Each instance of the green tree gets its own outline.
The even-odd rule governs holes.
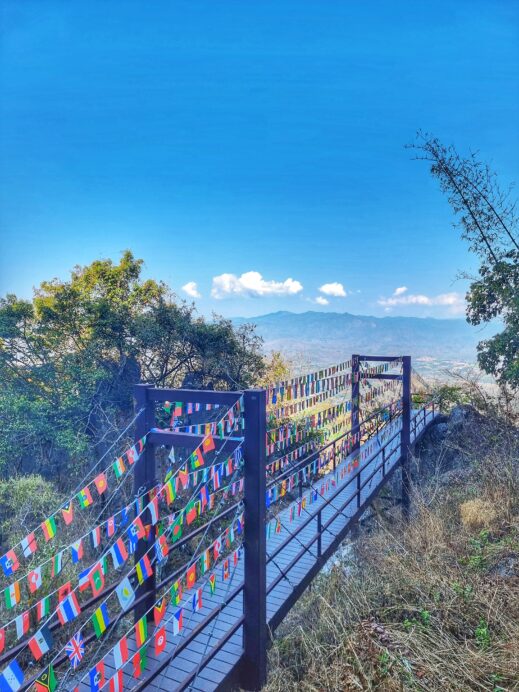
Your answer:
[[[261,342],[250,325],[235,329],[230,321],[216,316],[209,323],[196,315],[194,306],[179,302],[164,283],[141,279],[143,262],[126,251],[117,265],[109,260],[99,260],[86,267],[75,267],[69,281],[54,280],[41,283],[32,301],[22,300],[11,294],[0,300],[0,376],[4,385],[0,391],[0,413],[3,423],[3,434],[0,443],[0,469],[6,470],[13,461],[22,472],[40,472],[65,484],[71,472],[99,458],[132,417],[132,386],[141,380],[160,386],[228,389],[250,387],[263,373],[264,366],[260,351]]]
[[[439,180],[441,190],[446,194],[458,221],[462,236],[469,244],[470,250],[480,258],[480,265],[477,277],[468,277],[471,281],[467,296],[467,321],[475,326],[488,322],[497,317],[503,322],[503,330],[491,338],[480,342],[478,346],[478,362],[483,371],[493,375],[503,385],[509,385],[516,391],[519,387],[519,248],[515,202],[511,201],[510,190],[504,192],[498,184],[496,175],[488,165],[479,160],[476,153],[466,158],[460,156],[453,146],[446,147],[438,139],[423,133],[418,133],[417,141],[409,146],[417,152],[417,158],[429,162],[432,175]]]

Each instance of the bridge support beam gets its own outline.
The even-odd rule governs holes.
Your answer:
[[[136,498],[145,492],[143,506],[149,502],[149,491],[156,483],[155,446],[150,443],[145,446],[141,457],[135,467],[133,492]],[[135,411],[136,413],[144,409],[136,420],[135,438],[137,442],[155,426],[155,418],[154,401],[149,395],[153,385],[143,384],[134,386]],[[154,569],[153,574],[136,589],[136,598],[146,596],[134,609],[135,623],[152,607],[155,601],[156,578]],[[152,548],[155,538],[154,532],[151,530],[147,538],[139,539],[134,557],[136,563]],[[142,518],[144,524],[150,524],[147,509]],[[152,610],[149,615],[152,616]]]
[[[245,550],[244,563],[244,652],[240,674],[240,686],[246,690],[259,690],[266,684],[267,670],[267,651],[268,637],[266,607],[266,534],[265,529],[266,507],[266,468],[266,391],[263,389],[245,390],[244,397],[245,431],[244,452],[244,501],[245,505],[244,516],[245,531],[244,546]]]
[[[411,399],[411,356],[403,356],[402,391],[403,406],[402,415],[401,446],[402,470],[402,513],[404,518],[408,520],[410,513],[410,498],[411,484],[410,461],[410,453],[411,441],[410,436],[412,404]]]

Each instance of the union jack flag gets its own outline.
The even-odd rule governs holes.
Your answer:
[[[76,669],[80,663],[84,655],[84,641],[81,632],[77,632],[72,638],[66,645],[66,652],[70,660],[72,668]]]

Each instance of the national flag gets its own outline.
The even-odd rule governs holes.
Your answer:
[[[210,550],[206,549],[203,553],[200,559],[200,564],[201,574],[203,575],[210,567]]]
[[[96,636],[99,639],[103,634],[107,628],[110,623],[110,619],[106,603],[102,603],[100,607],[98,607],[92,616],[91,620],[93,625]]]
[[[36,610],[36,617],[38,622],[39,622],[50,613],[50,596],[45,596],[37,603]]]
[[[141,676],[143,671],[147,666],[147,654],[146,647],[142,646],[133,657],[132,660],[134,671],[133,675],[137,678]]]
[[[110,550],[112,557],[114,568],[118,569],[120,567],[125,563],[128,558],[128,553],[124,542],[122,538],[119,538]]]
[[[59,587],[57,596],[58,600],[58,603],[61,603],[70,594],[72,590],[72,586],[70,580]]]
[[[182,584],[180,580],[176,580],[173,584],[170,590],[171,598],[175,605],[179,605],[182,598]]]
[[[20,586],[18,581],[5,588],[4,593],[6,607],[9,609],[12,608],[20,602],[21,595],[20,594]]]
[[[81,508],[84,509],[91,505],[93,502],[93,500],[88,486],[86,486],[76,494]]]
[[[49,665],[40,675],[35,682],[35,686],[36,692],[53,692],[57,687],[57,681],[54,670],[53,665],[49,663]]]
[[[21,687],[24,681],[24,674],[17,661],[13,660],[0,674],[0,690],[3,692],[17,692]]]
[[[15,618],[16,630],[17,639],[21,638],[29,631],[30,625],[30,618],[29,611],[25,611],[25,612],[21,614]]]
[[[148,634],[147,625],[147,619],[146,615],[142,616],[134,626],[136,643],[137,647],[141,647],[145,642],[147,638]]]
[[[80,614],[81,610],[78,600],[74,592],[72,592],[66,599],[59,604],[56,611],[61,625],[64,625],[68,622],[76,618]]]
[[[160,623],[166,614],[167,606],[167,598],[164,596],[160,601],[154,605],[154,621],[156,628]]]
[[[154,573],[148,556],[145,554],[138,562],[135,568],[136,573],[139,584],[141,584]]]
[[[118,479],[122,477],[126,471],[126,468],[122,457],[120,457],[116,459],[116,460],[113,464],[113,470],[116,477]]]
[[[96,549],[100,546],[101,542],[101,528],[102,527],[98,526],[91,531],[91,538],[92,546],[95,550]]]
[[[46,542],[50,541],[55,535],[56,531],[56,526],[54,517],[53,516],[46,519],[45,521],[41,523],[41,528],[43,532]]]
[[[5,628],[1,627],[3,628],[0,628],[0,654],[2,653],[5,647]]]
[[[209,578],[209,583],[211,595],[215,593],[216,585],[216,574],[212,574]]]
[[[101,661],[96,664],[96,666],[90,670],[89,674],[90,684],[90,688],[91,692],[99,692],[105,684],[105,670],[104,661]]]
[[[192,600],[192,607],[194,612],[198,612],[202,607],[202,588],[198,588],[193,595]]]
[[[176,518],[171,527],[171,535],[173,543],[180,539],[182,535],[183,513],[181,512],[179,516]]]
[[[224,581],[228,580],[229,578],[229,560],[227,559],[223,562],[222,573],[222,577]]]
[[[162,627],[156,631],[154,636],[155,642],[155,656],[159,656],[165,649],[167,644],[166,631],[164,627]]]
[[[82,538],[73,543],[70,548],[71,550],[72,563],[75,564],[82,559],[84,554],[83,543]]]
[[[189,474],[187,470],[187,466],[184,466],[178,470],[178,475],[177,477],[184,490],[189,486]]]
[[[155,550],[157,559],[160,563],[166,558],[169,552],[169,546],[165,535],[160,535],[155,544]]]
[[[35,534],[32,532],[25,537],[21,542],[21,546],[23,551],[24,557],[28,558],[31,555],[36,552],[37,546],[35,538]]]
[[[51,576],[56,577],[62,570],[62,564],[63,550],[53,556],[51,566]]]
[[[62,517],[66,525],[70,525],[72,523],[74,515],[74,509],[73,500],[71,499],[68,503],[61,508]]]
[[[196,449],[191,455],[191,467],[194,471],[204,465],[204,460],[203,455],[200,449]]]
[[[52,646],[52,636],[48,627],[44,626],[29,640],[28,645],[35,660],[38,661],[45,654],[49,651]]]
[[[89,588],[90,583],[89,580],[90,571],[90,567],[80,573],[78,579],[78,587],[80,592],[82,592]]]
[[[19,567],[19,562],[17,557],[15,551],[11,549],[4,555],[0,559],[0,564],[3,570],[6,577],[11,576]]]
[[[183,405],[182,402],[175,402],[174,407],[174,411],[173,413],[174,417],[178,417],[182,416]]]
[[[215,443],[212,435],[210,434],[203,440],[202,447],[203,453],[207,453],[215,449]]]
[[[218,467],[215,466],[211,467],[211,478],[213,482],[213,490],[215,491],[219,489],[220,487],[220,473],[221,465],[218,465]]]
[[[186,573],[186,588],[189,589],[195,584],[196,580],[196,563],[194,563],[194,564],[190,566]]]
[[[29,589],[32,594],[39,589],[42,585],[42,569],[41,565],[29,572],[27,577]]]
[[[99,561],[89,573],[89,583],[92,590],[92,595],[95,597],[103,591],[105,583],[103,571],[101,563]]]
[[[145,534],[144,526],[140,517],[136,517],[132,522],[130,526],[127,530],[128,535],[131,543],[136,546],[138,540],[144,538]]]
[[[135,599],[135,593],[128,577],[125,577],[118,585],[116,588],[116,594],[120,604],[123,611],[127,610],[133,603]]]
[[[201,507],[201,512],[203,512],[209,501],[209,496],[208,489],[206,485],[204,485],[201,489],[199,495],[199,499]]]
[[[115,515],[107,519],[106,524],[106,531],[107,537],[112,537],[115,533],[117,526]]]
[[[174,614],[173,619],[173,632],[175,636],[182,630],[183,624],[183,609],[179,608]]]
[[[129,655],[128,647],[128,643],[126,635],[123,636],[116,644],[113,649],[114,666],[118,670],[128,661]]]
[[[185,512],[186,512],[186,521],[188,525],[189,525],[198,518],[198,503],[192,500],[187,504]]]
[[[140,454],[137,450],[135,446],[134,446],[125,452],[125,454],[126,458],[129,465],[133,465],[135,461],[139,458]]]
[[[95,485],[97,491],[100,496],[105,493],[108,487],[106,475],[104,472],[102,472],[96,476],[93,481]]]
[[[213,546],[213,558],[215,562],[218,558],[220,554],[222,545],[221,542],[221,537],[219,537],[214,541]]]
[[[118,670],[115,675],[110,678],[109,685],[109,692],[123,692],[124,688],[124,678],[122,670]]]
[[[173,479],[170,478],[166,483],[165,486],[164,490],[166,497],[166,501],[168,505],[174,504],[173,503],[176,498],[176,496],[174,488]]]
[[[149,512],[152,525],[156,524],[159,518],[159,514],[158,497],[155,497],[148,503],[147,508]]]
[[[75,669],[78,667],[82,660],[85,652],[84,641],[81,631],[80,631],[75,634],[67,644],[65,648],[66,653],[70,661],[72,668]]]

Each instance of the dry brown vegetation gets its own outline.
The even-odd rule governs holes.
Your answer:
[[[282,625],[270,652],[268,692],[295,690],[432,690],[444,691],[487,690],[519,690],[519,490],[517,445],[514,431],[505,452],[499,442],[502,422],[489,423],[487,419],[478,463],[471,462],[458,479],[452,473],[447,484],[436,477],[414,495],[415,516],[407,526],[394,514],[378,521],[373,531],[365,532],[356,544],[352,558],[334,566],[329,574],[323,573]]]

